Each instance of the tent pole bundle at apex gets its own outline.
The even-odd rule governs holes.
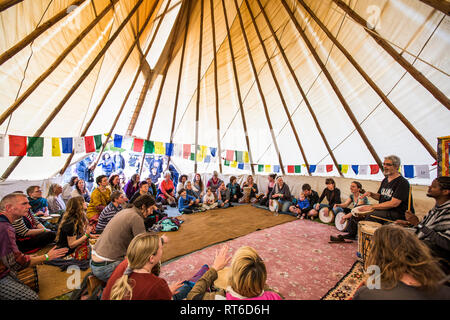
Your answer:
[[[97,156],[97,163],[113,134],[194,146],[193,162],[172,155],[168,159],[184,172],[257,173],[262,164],[278,168],[282,174],[289,174],[287,167],[304,164],[303,174],[318,175],[310,167],[326,166],[326,175],[352,177],[352,170],[342,171],[343,164],[382,166],[381,159],[387,154],[396,154],[410,166],[431,165],[437,161],[436,138],[448,135],[450,100],[450,66],[446,55],[450,46],[447,26],[450,5],[445,1],[397,1],[227,0],[124,0],[32,1],[3,1],[0,7],[1,31],[0,50],[0,135],[31,137],[31,144],[40,143],[39,137],[84,137],[107,133]],[[48,143],[43,146],[42,157],[11,156],[7,153],[0,156],[1,180],[43,179],[57,176],[86,155],[74,151],[54,158]],[[216,148],[220,156],[228,150],[241,150],[248,153],[250,167],[226,166],[223,161],[202,163],[197,156],[201,146]],[[429,179],[417,179],[418,184],[429,184]],[[381,180],[382,173],[369,178]]]

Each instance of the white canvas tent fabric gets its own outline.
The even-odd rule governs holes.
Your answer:
[[[32,136],[94,59],[135,5],[140,3],[139,8],[86,78],[42,133],[45,138],[44,157],[24,157],[8,177],[12,180],[41,179],[55,176],[63,168],[68,156],[51,157],[51,137],[79,137],[140,29],[156,2],[156,9],[139,38],[140,48],[146,50],[160,18],[164,19],[147,57],[154,75],[133,129],[129,134],[146,140],[153,114],[155,119],[149,140],[179,143],[217,147],[219,135],[221,149],[250,151],[252,163],[278,165],[281,157],[284,166],[297,164],[327,165],[333,162],[305,101],[299,91],[271,32],[272,27],[314,111],[321,129],[338,163],[368,165],[377,163],[350,119],[333,89],[296,27],[281,0],[225,0],[171,1],[167,7],[168,0],[119,0],[51,74],[0,126],[0,134]],[[449,106],[439,101],[388,54],[369,34],[369,26],[364,27],[355,22],[335,1],[285,0],[288,6],[336,84],[379,158],[392,154],[399,155],[403,164],[430,165],[436,161],[410,131],[386,105],[309,14],[306,5],[338,40],[395,106],[435,150],[438,137],[449,135]],[[448,15],[422,1],[410,0],[345,0],[345,4],[374,26],[379,34],[448,98],[450,94],[450,20]],[[85,0],[73,11],[0,66],[0,110],[3,114],[14,102],[57,58],[61,53],[111,1],[105,0]],[[17,44],[40,25],[71,5],[75,1],[63,0],[25,0],[0,12],[0,55]],[[140,65],[140,52],[135,48],[86,133],[92,135],[108,133],[114,121]],[[112,133],[126,135],[146,76],[141,71]],[[255,24],[261,34],[291,119],[306,157],[302,155],[275,84],[255,28]],[[270,118],[266,116],[245,43],[245,32]],[[211,13],[214,17],[217,76],[219,131],[216,122],[215,67]],[[174,157],[172,161],[184,172],[194,172],[194,161]],[[219,161],[207,164],[198,163],[197,172],[211,172],[219,169]],[[0,157],[0,170],[4,173],[15,157]],[[244,172],[235,168],[222,166],[224,174]],[[267,120],[271,122],[280,158],[277,154]],[[335,167],[332,171],[313,175],[340,175]],[[72,164],[85,155],[81,152],[73,157]],[[174,107],[178,85],[179,91],[176,113]],[[169,66],[166,78],[163,71],[168,62]],[[350,169],[344,177],[354,177]],[[168,61],[173,40],[172,60]],[[268,22],[261,10],[260,3],[268,18]],[[186,19],[189,23],[185,40]],[[370,179],[383,178],[381,173]],[[230,26],[227,31],[225,13]],[[183,64],[180,75],[180,62],[183,57]]]

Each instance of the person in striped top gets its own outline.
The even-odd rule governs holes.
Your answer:
[[[427,196],[436,199],[436,204],[428,213],[420,223],[416,215],[409,211],[408,210],[405,214],[407,221],[415,227],[418,238],[424,242],[431,249],[435,256],[441,259],[441,265],[446,273],[450,272],[450,194],[450,177],[437,177],[428,188]],[[400,220],[396,223],[404,224]]]
[[[44,247],[48,244],[53,242],[56,236],[56,233],[52,231],[45,228],[33,215],[29,210],[26,215],[14,221],[12,224],[15,230],[16,236],[16,242],[18,247],[20,251],[26,253],[35,251]]]
[[[123,209],[123,204],[128,200],[125,194],[121,191],[114,191],[111,195],[111,201],[102,211],[99,217],[99,220],[96,227],[96,233],[102,233],[109,221],[114,217],[116,213]]]

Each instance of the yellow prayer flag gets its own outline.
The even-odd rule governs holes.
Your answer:
[[[250,162],[249,159],[249,155],[247,151],[244,151],[244,163],[249,163]]]
[[[271,165],[265,165],[265,172],[271,172]]]
[[[341,168],[342,173],[346,174],[348,172],[349,166],[350,165],[342,165],[342,170]]]
[[[207,146],[200,146],[200,148],[202,160],[206,157],[208,148]]]
[[[155,147],[155,154],[164,155],[165,153],[165,147],[163,142],[156,142],[154,143]]]
[[[232,168],[236,168],[237,166],[237,162],[235,161],[231,161],[231,166]]]
[[[52,156],[56,157],[57,156],[61,156],[61,152],[60,139],[58,138],[52,138]]]

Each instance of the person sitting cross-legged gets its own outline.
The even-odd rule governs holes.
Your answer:
[[[42,189],[38,186],[29,186],[26,191],[28,195],[29,204],[30,204],[32,212],[38,217],[45,216],[49,216],[48,202],[47,199],[43,198],[42,195]]]
[[[214,194],[213,193],[210,187],[208,187],[207,190],[206,194],[204,195],[203,200],[202,206],[203,208],[208,210],[216,208],[218,205],[218,204],[215,200]]]
[[[119,211],[109,222],[95,244],[92,250],[92,255],[90,264],[93,274],[102,281],[106,282],[109,278],[116,267],[124,258],[131,240],[137,235],[146,232],[144,219],[153,214],[153,211],[157,209],[154,198],[150,195],[142,195],[134,201],[132,207]]]
[[[186,189],[182,188],[179,193],[178,208],[178,209],[181,214],[189,214],[201,211],[196,205],[199,204],[199,200],[194,197],[187,194]]]
[[[348,207],[353,204],[353,208],[360,206],[366,205],[370,204],[368,198],[364,196],[365,192],[361,184],[357,181],[353,181],[350,186],[350,191],[351,193],[348,199],[343,203],[334,205],[333,212],[336,214],[340,212],[344,212],[346,213],[342,218],[340,223],[344,224],[346,219],[347,220],[351,218],[352,216],[351,210]]]
[[[91,195],[91,200],[89,203],[86,214],[91,224],[95,226],[98,221],[98,218],[103,209],[107,206],[110,200],[111,191],[106,188],[108,184],[108,177],[104,175],[101,175],[96,178],[96,182],[98,187],[94,189]]]
[[[275,200],[279,202],[279,206],[278,211],[280,213],[289,214],[289,208],[292,202],[292,198],[289,187],[286,183],[285,184],[282,177],[278,177],[272,191],[269,195],[269,206],[271,206]]]
[[[62,196],[62,190],[63,190],[61,185],[55,183],[50,185],[49,190],[47,197],[48,206],[50,215],[51,214],[62,214],[66,209],[66,204],[63,199]]]
[[[318,203],[314,204],[314,209],[317,214],[310,213],[309,216],[312,220],[317,215],[320,210],[324,209],[324,215],[327,216],[329,215],[329,211],[333,209],[336,204],[340,204],[341,202],[340,190],[336,186],[334,179],[328,177],[325,181],[326,187],[323,191],[318,201]],[[323,204],[321,203],[326,197],[328,204]]]
[[[111,195],[111,202],[104,208],[99,217],[98,222],[96,226],[96,233],[98,234],[102,233],[106,226],[109,222],[117,213],[123,209],[123,206],[127,199],[125,195],[122,191],[114,191]]]
[[[217,198],[218,208],[225,208],[232,207],[231,201],[230,190],[226,187],[224,182],[222,182],[217,190]]]
[[[237,182],[237,178],[235,176],[231,176],[230,178],[230,182],[227,185],[227,187],[230,191],[230,201],[235,203],[239,203],[240,198],[243,196],[240,186]]]
[[[395,224],[381,226],[375,231],[372,240],[372,247],[369,255],[367,259],[367,265],[376,267],[374,270],[379,270],[379,278],[376,277],[358,290],[352,300],[450,300],[450,287],[446,286],[442,284],[446,278],[445,273],[440,269],[439,265],[432,255],[430,249],[413,233]]]
[[[296,215],[297,218],[303,219],[307,216],[308,209],[310,206],[309,200],[306,198],[304,192],[300,192],[299,197],[296,201],[295,205],[290,206],[289,209],[290,212]]]

